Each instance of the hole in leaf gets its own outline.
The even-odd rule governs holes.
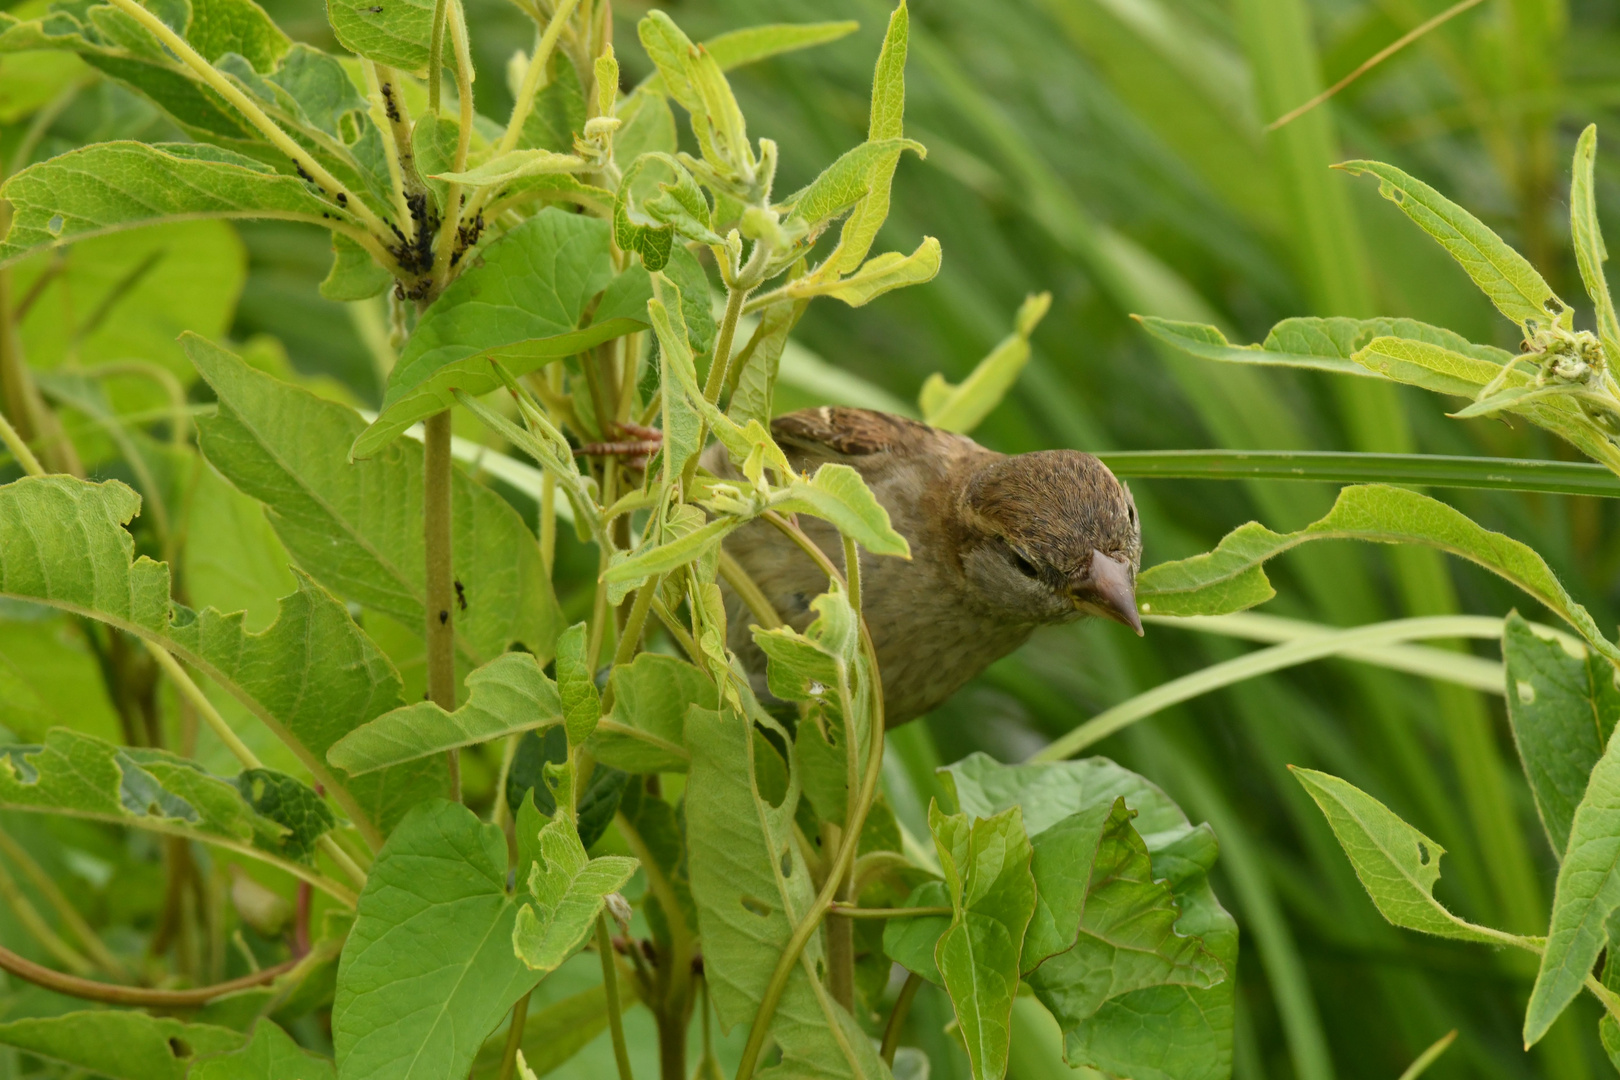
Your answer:
[[[792,869],[791,848],[784,848],[780,860],[780,872],[784,878],[791,876]]]
[[[780,807],[785,799],[788,787],[788,758],[786,746],[778,733],[764,729],[756,725],[754,731],[754,777],[759,796],[774,808]]]
[[[1424,866],[1429,864],[1431,856],[1427,845],[1420,841],[1418,842],[1419,860],[1419,865]]]
[[[740,901],[744,909],[760,917],[769,917],[772,913],[772,908],[759,899],[744,895]]]
[[[182,1060],[192,1058],[194,1051],[185,1041],[177,1037],[170,1037],[167,1042],[171,1053],[174,1057]]]
[[[64,219],[62,215],[58,214],[52,216],[47,223],[47,231],[53,236],[59,236],[63,230],[64,224]]]
[[[1518,698],[1521,704],[1528,705],[1534,703],[1537,696],[1535,688],[1529,680],[1516,680],[1515,687]]]

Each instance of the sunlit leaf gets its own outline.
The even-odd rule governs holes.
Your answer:
[[[1000,342],[959,385],[951,385],[938,372],[929,376],[920,391],[919,404],[925,423],[943,430],[965,433],[972,431],[1000,402],[1016,381],[1030,355],[1029,337],[1050,306],[1051,293],[1043,293],[1027,297],[1016,318],[1014,332]]]
[[[1597,149],[1597,127],[1592,123],[1584,129],[1577,143],[1572,170],[1570,204],[1573,245],[1582,280],[1592,302],[1597,332],[1612,365],[1620,361],[1620,322],[1617,318],[1603,267],[1608,255],[1597,214],[1594,179],[1594,166]]]
[[[262,1019],[255,1025],[248,1045],[239,1050],[198,1062],[187,1076],[187,1080],[336,1080],[336,1073],[331,1059],[319,1057],[303,1049],[277,1025],[268,1019]]]
[[[365,0],[328,0],[327,13],[334,33],[345,48],[361,57],[416,74],[423,74],[428,65],[434,6],[433,0],[387,0],[381,5]]]
[[[245,1041],[241,1034],[226,1028],[204,1024],[188,1024],[175,1019],[126,1010],[99,1010],[13,1020],[0,1024],[0,1045],[12,1047],[39,1058],[115,1080],[184,1080],[193,1061],[203,1056],[235,1050]]]
[[[835,280],[803,280],[785,286],[786,295],[798,298],[831,296],[853,307],[859,307],[892,290],[929,281],[938,273],[942,257],[939,243],[934,237],[927,237],[911,255],[889,252],[870,259],[849,276]]]
[[[553,971],[575,952],[592,932],[607,895],[621,889],[638,867],[635,859],[610,855],[589,859],[571,820],[565,815],[558,815],[540,829],[538,836],[539,859],[528,868],[527,889],[532,902],[523,904],[518,913],[512,942],[517,955],[529,968],[544,973]]]
[[[707,676],[693,665],[675,657],[645,651],[628,664],[615,666],[612,671],[613,708],[602,718],[589,745],[598,761],[632,773],[686,772],[691,758],[684,744],[685,713],[689,705],[718,706],[717,690]]]

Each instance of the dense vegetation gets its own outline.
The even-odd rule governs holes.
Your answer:
[[[1617,715],[1613,498],[1620,494],[1620,343],[1598,217],[1615,170],[1597,140],[1612,12],[1527,0],[1468,10],[1333,100],[1267,135],[1260,128],[1440,9],[1430,3],[1158,0],[818,7],[706,0],[657,12],[593,2],[27,2],[0,16],[0,147],[9,217],[0,251],[0,711],[1,1075],[155,1077],[739,1075],[1062,1077],[1076,1064],[1136,1078],[1391,1076],[1418,1060],[1435,1075],[1601,1076],[1620,1047],[1620,969],[1602,962],[1619,896],[1620,750],[1604,753]],[[1098,622],[1044,632],[930,717],[885,734],[855,566],[907,548],[853,472],[793,475],[763,425],[776,412],[831,401],[911,413],[1004,450],[1083,447],[1131,479],[1143,520],[1145,643]],[[811,627],[786,629],[718,542],[760,517],[812,548],[793,515],[821,516],[842,532]],[[747,601],[777,700],[762,706],[728,650],[721,582]],[[716,481],[696,458],[712,437],[747,483]]]

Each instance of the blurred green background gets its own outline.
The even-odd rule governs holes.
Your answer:
[[[1616,206],[1620,125],[1604,124],[1620,100],[1620,7],[1611,0],[1485,0],[1274,135],[1262,127],[1447,5],[1439,0],[918,0],[913,7],[906,132],[929,147],[926,161],[903,157],[881,248],[911,250],[924,233],[941,239],[946,260],[937,280],[856,310],[826,300],[810,309],[796,338],[826,360],[909,402],[930,371],[958,380],[1000,338],[1025,294],[1049,289],[1055,298],[1021,382],[976,434],[996,450],[1232,447],[1378,450],[1570,458],[1575,453],[1533,429],[1444,418],[1447,401],[1369,381],[1215,366],[1159,351],[1128,317],[1133,312],[1213,322],[1246,343],[1287,315],[1411,315],[1511,349],[1516,336],[1449,259],[1367,183],[1329,170],[1332,161],[1364,157],[1391,161],[1472,209],[1532,259],[1566,300],[1584,305],[1568,242],[1568,163],[1577,131],[1594,120],[1609,141],[1598,160],[1600,207]],[[1528,934],[1544,929],[1554,872],[1498,699],[1333,660],[1252,682],[1153,717],[1096,748],[1162,784],[1194,818],[1212,821],[1223,843],[1215,888],[1242,925],[1236,1077],[1396,1077],[1423,1048],[1454,1027],[1461,1038],[1429,1075],[1579,1078],[1609,1071],[1595,1036],[1597,1010],[1582,1000],[1532,1055],[1517,1038],[1534,968],[1518,957],[1393,930],[1378,916],[1318,813],[1284,768],[1291,763],[1334,771],[1381,799],[1448,849],[1439,894],[1463,917]],[[1141,641],[1109,623],[1045,631],[931,717],[894,733],[891,767],[908,773],[926,803],[932,767],[978,749],[1012,761],[1130,694],[1242,651],[1245,645],[1155,625]],[[374,313],[322,300],[316,292],[331,259],[325,234],[300,226],[256,222],[169,238],[148,299],[103,314],[125,336],[141,303],[157,353],[174,336],[160,309],[165,274],[206,265],[218,310],[174,312],[174,320],[250,343],[263,361],[334,378],[364,404],[381,396],[367,335]],[[695,40],[752,23],[852,18],[862,26],[853,38],[733,74],[752,131],[781,145],[780,191],[792,190],[865,135],[869,78],[889,8],[876,0],[688,0],[668,8]],[[1432,554],[1324,543],[1281,560],[1271,612],[1338,625],[1454,610],[1501,615],[1523,598],[1486,574]],[[1615,625],[1620,507],[1588,498],[1437,491],[1481,523],[1536,546],[1602,625]],[[1325,512],[1332,488],[1279,482],[1137,481],[1148,564],[1195,553],[1250,518],[1281,531]],[[142,138],[167,137],[164,121],[132,95],[101,83],[80,94],[25,153],[32,160],[144,123]],[[502,0],[468,0],[484,115],[507,115],[506,59],[531,43],[528,19]],[[17,98],[0,102],[0,149],[13,169],[36,107],[12,58],[0,64]],[[0,644],[0,691],[46,694],[21,623]],[[334,48],[318,1],[280,0],[265,5],[296,38]],[[1012,1073],[1021,1080],[1066,1074],[1022,1027]],[[643,5],[615,7],[627,80],[647,71],[632,30]],[[966,1062],[939,1036],[933,1076],[966,1077]],[[949,1007],[925,994],[916,1015],[938,1029]],[[59,316],[41,311],[30,334],[48,336]],[[94,355],[94,332],[71,346]]]

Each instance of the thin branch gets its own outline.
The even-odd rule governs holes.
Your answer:
[[[885,1063],[892,1067],[901,1032],[913,1001],[922,983],[922,977],[911,971],[902,987],[886,1025],[881,1045],[880,1054]]]
[[[40,477],[46,475],[45,470],[37,458],[2,412],[0,412],[0,439],[29,476]]]
[[[531,994],[525,993],[512,1007],[510,1024],[502,1055],[498,1076],[498,1080],[511,1080],[514,1073],[517,1054],[521,1046]]]
[[[1329,88],[1267,125],[1263,131],[1269,133],[1282,127],[1330,99],[1374,67],[1439,26],[1482,2],[1482,0],[1461,0],[1451,7],[1424,22],[1379,51]]]
[[[427,692],[430,699],[448,713],[455,711],[456,703],[451,496],[452,477],[450,411],[445,410],[428,417],[424,424],[424,505],[425,613],[427,656]],[[453,749],[448,752],[452,800],[460,802],[459,752]]]
[[[760,587],[736,559],[722,547],[719,554],[719,569],[722,579],[737,593],[761,627],[768,630],[783,626],[784,622]]]
[[[271,982],[281,975],[294,969],[300,961],[294,959],[230,981],[187,990],[171,990],[121,986],[68,975],[40,965],[0,946],[0,969],[58,993],[107,1004],[157,1008],[196,1008],[225,995]]]
[[[623,1029],[622,1008],[618,986],[615,956],[606,920],[606,912],[598,912],[596,923],[596,938],[601,961],[611,1037],[619,1080],[634,1080]]]
[[[170,678],[177,690],[193,704],[220,740],[247,769],[262,769],[263,765],[256,755],[238,736],[192,678],[166,649],[148,639],[142,641],[154,659]]]
[[[937,916],[952,916],[955,910],[949,906],[928,906],[893,908],[866,908],[840,903],[833,903],[828,910],[829,914],[855,919],[882,919]]]
[[[58,961],[81,975],[88,975],[96,967],[91,961],[60,937],[23,893],[9,872],[0,865],[0,893],[21,925]]]
[[[17,866],[56,911],[63,924],[68,927],[83,945],[90,958],[115,978],[128,979],[130,973],[68,899],[55,882],[22,846],[4,829],[0,829],[0,851]]]

